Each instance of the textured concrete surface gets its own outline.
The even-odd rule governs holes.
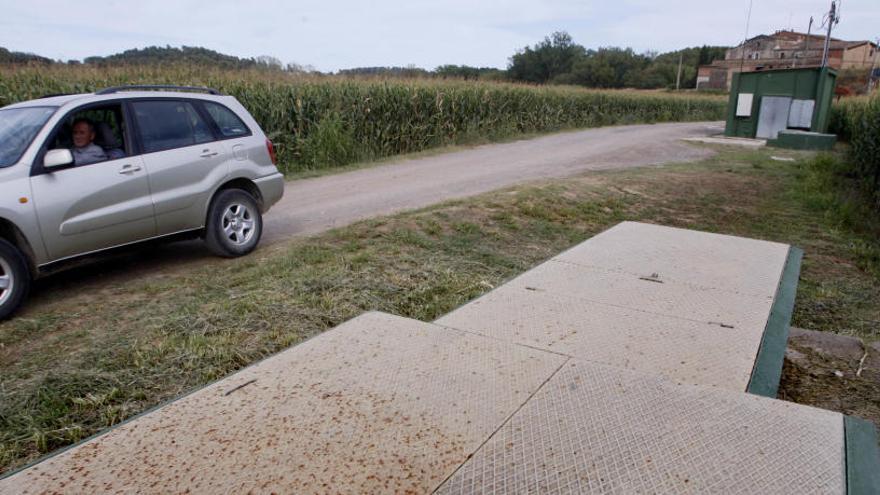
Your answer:
[[[625,221],[521,275],[501,287],[437,320],[438,324],[558,352],[578,358],[631,369],[657,373],[677,381],[744,391],[748,384],[787,255],[788,245]]]
[[[379,313],[369,313],[0,481],[0,494],[57,493],[431,493],[845,493],[844,420],[840,414],[744,393],[784,258],[785,246],[626,222],[545,263],[432,324]]]
[[[669,281],[659,283],[646,277],[618,273],[551,260],[513,280],[509,285],[522,287],[537,291],[546,291],[594,303],[619,306],[649,313],[714,324],[726,328],[762,331],[772,303],[772,296],[756,296],[728,291],[717,288],[698,288],[683,282]]]
[[[557,354],[380,313],[370,313],[1,481],[0,493],[433,493],[812,493],[844,493],[843,421],[840,414],[737,392],[675,383],[659,376],[568,358]]]
[[[462,463],[562,365],[564,357],[384,314],[370,313],[117,428],[93,440],[1,481],[0,494],[55,493],[180,493],[188,490],[194,493],[319,493],[424,493],[436,487]]]
[[[786,244],[635,222],[623,222],[558,255],[552,259],[599,269],[656,279],[660,282],[672,281],[701,288],[765,297],[774,297],[789,248]]]
[[[543,388],[437,491],[443,494],[500,493],[673,493],[810,494],[845,493],[842,415],[757,396],[671,383],[658,377],[589,363],[572,361],[550,380]]]
[[[284,197],[265,217],[264,240],[271,241],[295,235],[310,234],[345,225],[364,218],[425,206],[446,200],[466,197],[536,179],[569,176],[593,170],[623,168],[699,160],[714,153],[709,149],[682,142],[680,138],[706,136],[723,130],[723,123],[700,122],[608,127],[561,133],[508,143],[486,145],[466,150],[395,162],[384,165],[311,179],[298,180],[287,183]]]
[[[548,291],[533,291],[518,284],[501,287],[464,308],[439,319],[436,323],[456,328],[465,329],[496,339],[530,346],[605,364],[660,374],[675,381],[721,387],[743,392],[747,387],[761,337],[759,332],[742,332],[703,322],[654,314],[627,307],[596,303]]]

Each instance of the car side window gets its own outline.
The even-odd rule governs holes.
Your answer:
[[[83,109],[77,109],[67,115],[63,120],[48,143],[47,149],[70,149],[74,158],[75,165],[89,165],[95,163],[122,158],[130,154],[126,147],[126,132],[122,106],[119,102],[103,105],[91,105]]]
[[[226,138],[240,137],[250,135],[251,132],[241,119],[233,112],[224,106],[213,102],[203,102],[204,107],[216,124],[220,131],[222,136]]]
[[[214,136],[209,127],[190,102],[170,100],[133,101],[134,116],[138,126],[145,153],[155,152],[209,142],[214,140]]]

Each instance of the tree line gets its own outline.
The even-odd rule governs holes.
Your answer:
[[[635,53],[631,48],[603,47],[596,49],[588,49],[574,42],[567,32],[555,32],[536,45],[524,48],[511,57],[507,72],[510,80],[546,84],[570,84],[598,88],[657,88],[674,87],[678,73],[679,57],[682,63],[681,88],[691,88],[696,85],[697,66],[708,64],[717,58],[723,58],[727,47],[707,46],[689,48],[657,55],[653,52]]]
[[[225,54],[202,47],[183,46],[179,47],[165,46],[151,46],[143,48],[132,49],[106,56],[91,56],[81,60],[56,61],[33,53],[17,52],[0,47],[0,64],[15,64],[19,65],[34,64],[45,64],[88,65],[101,67],[150,65],[159,64],[183,64],[233,70],[240,69],[265,69],[298,72],[309,71],[311,68],[291,63],[285,65],[277,58],[265,55],[251,58],[243,58]]]
[[[574,42],[571,36],[564,31],[553,33],[537,44],[525,47],[511,56],[506,69],[447,64],[428,70],[414,66],[398,67],[363,67],[340,70],[336,74],[346,76],[355,76],[405,78],[445,78],[523,82],[539,84],[564,84],[598,88],[667,88],[675,86],[680,58],[682,63],[680,84],[682,88],[693,88],[696,83],[697,67],[723,57],[727,47],[711,46],[694,47],[661,54],[654,52],[636,53],[630,48],[608,47],[589,49]],[[141,65],[169,63],[182,63],[232,69],[249,69],[256,68],[297,73],[305,72],[320,75],[314,68],[293,63],[284,64],[275,57],[267,56],[244,58],[224,54],[201,47],[151,47],[133,49],[112,55],[87,57],[83,61],[71,60],[66,63],[72,65],[84,64],[98,66]],[[38,55],[10,51],[0,47],[0,64],[49,64],[60,63]]]
[[[336,74],[346,76],[360,76],[414,78],[442,78],[472,80],[506,80],[506,70],[489,67],[475,67],[464,65],[447,64],[439,66],[432,71],[412,65],[404,67],[392,66],[362,67],[339,70]]]
[[[700,46],[659,54],[655,52],[637,53],[630,48],[608,47],[589,49],[575,43],[567,32],[555,32],[534,46],[522,48],[510,58],[507,70],[502,69],[461,65],[442,65],[431,71],[413,66],[403,67],[366,67],[341,70],[337,74],[345,75],[395,77],[435,77],[474,80],[502,80],[540,84],[559,84],[576,85],[594,88],[631,88],[650,89],[675,87],[680,59],[681,65],[680,88],[692,88],[696,86],[697,68],[702,65],[707,65],[716,59],[723,58],[728,47],[718,46]]]
[[[5,64],[29,64],[33,63],[40,64],[50,64],[54,62],[51,59],[30,53],[11,51],[3,47],[0,47],[0,65]]]

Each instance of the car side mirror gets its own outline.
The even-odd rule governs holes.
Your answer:
[[[45,156],[44,159],[43,167],[47,169],[55,168],[72,164],[74,161],[73,155],[69,149],[54,149],[48,151]]]

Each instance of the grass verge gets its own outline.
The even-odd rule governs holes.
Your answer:
[[[866,224],[852,225],[827,212],[836,204],[819,185],[822,172],[807,155],[779,151],[722,149],[714,158],[694,164],[593,173],[584,177],[538,183],[357,224],[313,237],[268,247],[245,259],[209,261],[108,286],[96,278],[75,283],[33,303],[21,316],[0,325],[0,469],[4,471],[73,442],[329,328],[369,309],[430,321],[530,267],[620,221],[635,220],[798,244],[806,253],[793,324],[801,327],[846,333],[872,340],[880,339],[880,277],[877,268],[878,232]],[[770,154],[799,157],[797,162],[773,161]]]

